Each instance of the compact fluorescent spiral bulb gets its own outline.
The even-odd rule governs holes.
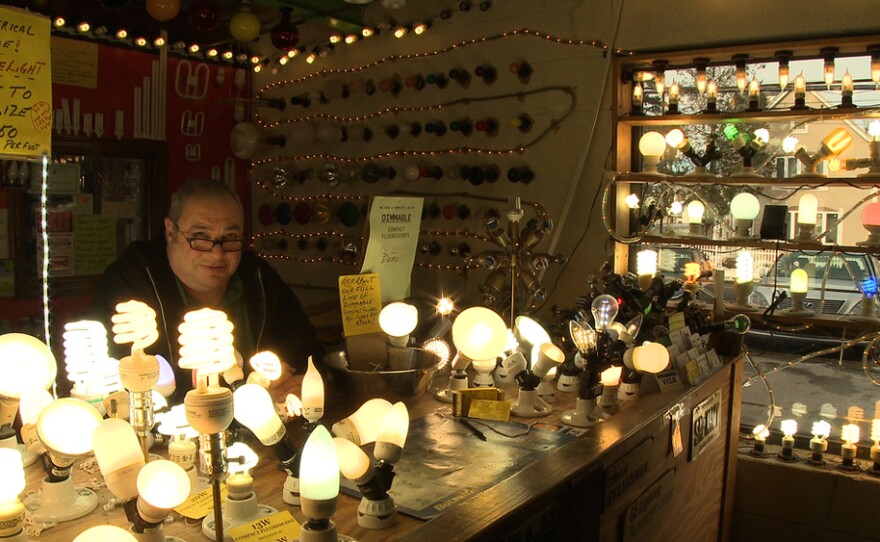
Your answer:
[[[180,368],[195,370],[198,381],[198,388],[203,391],[208,385],[219,386],[219,380],[217,375],[231,368],[236,362],[233,344],[233,326],[224,312],[206,308],[189,312],[184,315],[184,320],[178,327],[180,334],[180,356],[178,364]]]
[[[121,389],[117,364],[110,358],[107,340],[107,330],[101,322],[88,320],[65,323],[63,337],[65,367],[68,378],[73,384],[71,394],[87,400],[93,396],[99,401],[108,394]]]
[[[262,351],[256,353],[250,358],[249,363],[253,370],[248,377],[247,382],[252,382],[268,388],[270,384],[281,376],[282,372],[281,362],[278,356],[274,352],[268,351]]]
[[[143,302],[132,300],[116,304],[116,313],[110,318],[113,324],[114,342],[118,344],[126,344],[131,343],[133,353],[137,350],[141,351],[155,343],[158,338],[158,334],[155,311]]]

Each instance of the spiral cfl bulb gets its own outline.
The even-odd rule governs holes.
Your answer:
[[[107,333],[103,324],[97,321],[84,320],[65,324],[63,339],[66,372],[69,380],[73,383],[75,391],[85,394],[89,394],[89,388],[99,386],[101,377],[109,364],[109,354],[107,342]]]
[[[282,375],[281,362],[275,353],[268,351],[263,351],[255,354],[250,358],[249,362],[253,370],[269,381],[275,381]]]
[[[827,439],[830,434],[831,428],[830,424],[826,420],[815,421],[812,425],[811,434],[818,440],[823,440]]]
[[[179,342],[181,346],[180,350],[179,367],[183,369],[197,370],[199,377],[207,377],[217,375],[231,368],[236,362],[233,344],[233,325],[228,319],[224,312],[206,308],[189,312],[184,315],[184,320],[178,327],[180,334]]]
[[[145,303],[134,300],[116,304],[116,313],[110,318],[113,324],[114,342],[118,344],[132,344],[132,351],[143,350],[153,344],[159,338],[155,311]]]
[[[251,447],[242,442],[235,442],[226,448],[226,453],[229,473],[233,475],[240,475],[249,476],[251,471],[255,468],[259,461],[259,457]]]

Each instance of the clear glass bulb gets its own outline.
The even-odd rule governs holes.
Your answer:
[[[191,486],[190,477],[181,466],[171,461],[163,459],[158,459],[147,463],[140,471],[137,478],[137,487],[140,498],[153,507],[162,510],[170,510],[179,506],[189,497]]]
[[[607,332],[611,324],[617,315],[619,309],[619,305],[617,301],[613,296],[607,294],[603,294],[596,297],[591,304],[591,311],[594,319],[596,330],[600,332]]]
[[[93,436],[95,431],[102,422],[103,418],[96,408],[84,401],[73,398],[61,398],[54,401],[43,410],[38,418],[36,427],[40,439],[48,450],[70,457],[76,457],[88,454],[93,450]]]
[[[352,442],[346,439],[337,437],[333,439],[339,461],[341,475],[350,480],[358,480],[364,477],[369,471],[371,466],[371,462],[369,457],[364,450]]]
[[[265,445],[269,446],[278,442],[286,433],[285,427],[275,410],[272,399],[268,391],[260,385],[251,383],[242,385],[233,392],[234,410],[234,418],[240,423],[252,431],[257,438]]]
[[[485,360],[494,359],[502,353],[507,340],[507,327],[502,318],[493,310],[483,307],[476,306],[464,310],[455,318],[452,328],[452,337],[454,345],[460,354],[471,360]]]
[[[0,396],[18,399],[24,394],[33,390],[49,388],[55,380],[57,372],[57,366],[55,358],[48,346],[42,341],[32,336],[21,333],[5,333],[0,336],[0,372],[3,376],[0,380]]]
[[[784,91],[789,83],[790,73],[790,68],[788,63],[779,62],[778,71],[778,80],[780,88],[780,91]]]
[[[300,470],[300,493],[303,500],[324,501],[336,499],[339,491],[340,481],[339,463],[335,445],[330,434],[324,426],[318,425],[311,433],[307,439],[302,451]]]
[[[806,83],[805,78],[802,72],[795,77],[794,84],[794,88],[796,96],[803,97],[806,91]]]

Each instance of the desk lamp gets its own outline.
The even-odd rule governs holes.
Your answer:
[[[234,393],[234,416],[237,421],[252,431],[257,438],[263,445],[271,447],[274,451],[287,475],[283,488],[283,501],[289,504],[300,505],[299,494],[299,466],[297,452],[287,437],[286,428],[275,410],[271,396],[265,388],[256,384],[245,384],[237,389]]]
[[[84,516],[93,510],[97,505],[97,495],[87,488],[74,489],[73,481],[70,476],[72,467],[75,460],[93,451],[92,436],[102,420],[101,414],[92,406],[84,401],[73,398],[62,398],[54,401],[41,412],[37,421],[37,434],[47,451],[42,457],[44,469],[47,475],[43,480],[41,490],[25,499],[25,506],[32,512],[35,519],[41,522],[64,522]]]
[[[160,370],[159,362],[156,357],[145,353],[144,349],[150,346],[158,339],[158,335],[155,311],[143,302],[132,300],[116,305],[116,313],[110,318],[113,323],[114,343],[119,344],[131,343],[131,355],[123,357],[119,364],[120,381],[129,392],[130,408],[130,423],[137,433],[145,459],[148,454],[148,436],[154,424],[152,397],[152,388],[158,383]]]
[[[452,362],[452,371],[447,388],[438,392],[436,396],[438,400],[445,402],[452,402],[452,391],[458,389],[468,388],[467,366],[473,361],[494,363],[497,357],[502,353],[507,340],[507,328],[503,320],[496,312],[484,307],[476,306],[463,310],[454,320],[452,330],[453,343],[458,351]]]
[[[24,532],[25,508],[19,499],[19,494],[24,490],[26,483],[21,453],[15,449],[0,448],[0,478],[3,482],[0,486],[0,540],[7,542],[30,542]]]
[[[551,369],[562,364],[565,359],[565,355],[560,348],[550,342],[546,342],[537,347],[538,356],[536,361],[531,368],[520,371],[515,378],[520,387],[517,401],[511,405],[511,414],[522,417],[537,417],[546,415],[552,412],[552,407],[537,395],[537,387]]]
[[[278,512],[275,508],[262,504],[258,504],[253,485],[254,481],[251,474],[252,470],[260,462],[257,454],[248,446],[241,442],[236,442],[227,447],[227,461],[229,473],[226,483],[228,491],[224,507],[224,530],[228,531],[232,528]],[[215,529],[214,518],[209,515],[202,520],[202,533],[212,540],[215,536]]]
[[[3,377],[0,381],[0,447],[18,449],[23,455],[23,460],[26,465],[36,462],[37,456],[18,444],[13,424],[20,401],[24,395],[37,390],[48,390],[55,382],[57,367],[55,358],[48,346],[43,342],[32,336],[20,333],[5,333],[0,336],[0,373]]]
[[[214,512],[217,540],[223,540],[222,505],[220,485],[227,472],[224,433],[233,420],[233,394],[229,389],[220,386],[219,374],[233,367],[236,363],[232,333],[233,326],[223,312],[207,308],[187,312],[178,328],[180,332],[179,342],[180,346],[179,368],[195,370],[196,387],[187,392],[184,400],[185,410],[188,422],[199,433],[201,470],[210,479],[213,490]]]
[[[301,525],[300,542],[335,542],[339,541],[354,542],[353,538],[337,533],[336,526],[331,517],[335,514],[340,484],[339,462],[333,438],[324,426],[318,425],[307,438],[302,452],[301,473],[301,509],[307,520]]]
[[[338,455],[341,475],[355,483],[362,495],[357,511],[358,526],[370,529],[383,529],[391,527],[397,524],[397,506],[373,468],[369,456],[358,446],[349,440],[337,437],[333,441]]]
[[[163,523],[170,511],[184,503],[189,496],[191,490],[189,477],[180,466],[170,460],[158,459],[148,463],[141,468],[136,481],[138,496],[135,509],[136,513],[128,517],[132,524],[132,530],[139,542],[185,542],[183,539],[164,535]]]
[[[820,466],[824,464],[823,455],[827,450],[828,444],[826,439],[830,436],[831,428],[830,424],[824,420],[820,420],[813,423],[811,432],[813,436],[809,444],[811,455],[807,463]]]
[[[359,446],[363,446],[376,441],[382,421],[393,405],[384,398],[372,398],[363,403],[354,413],[334,424],[331,429],[333,435],[349,440]]]
[[[382,330],[388,337],[390,344],[397,347],[405,347],[409,344],[410,335],[418,324],[418,311],[416,307],[410,304],[403,302],[392,302],[383,307],[379,314],[379,325]]]
[[[277,380],[282,375],[281,361],[275,353],[270,351],[262,351],[254,354],[249,361],[252,371],[248,376],[246,382],[257,384],[265,388],[269,387],[273,381]]]
[[[168,411],[157,415],[157,431],[169,438],[168,447],[168,459],[181,466],[190,478],[191,488],[194,492],[201,491],[207,484],[207,480],[199,477],[195,464],[197,453],[197,447],[195,441],[199,435],[190,425],[186,417],[184,404],[173,405]]]
[[[87,529],[75,537],[72,542],[138,542],[137,538],[127,530],[113,525],[97,525]]]
[[[794,177],[816,177],[823,178],[826,176],[817,172],[817,168],[822,161],[839,155],[853,143],[853,135],[845,128],[839,127],[834,130],[827,136],[823,140],[817,152],[813,153],[808,152],[804,147],[798,147],[794,154],[804,167],[806,171]],[[795,146],[795,143],[787,146]]]
[[[571,391],[579,384],[583,370],[586,364],[586,359],[590,352],[596,348],[596,334],[592,327],[587,323],[582,323],[575,320],[569,320],[569,334],[576,349],[576,353],[572,358],[570,364],[567,360],[561,367],[561,373],[557,382],[557,388],[561,391]]]
[[[89,320],[74,321],[64,324],[63,341],[66,373],[69,381],[73,384],[69,396],[82,399],[92,404],[100,411],[104,411],[103,400],[109,394],[122,389],[117,362],[110,357],[107,341],[107,330],[101,322]]]

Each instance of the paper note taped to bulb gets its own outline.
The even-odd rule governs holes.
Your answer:
[[[301,529],[299,524],[288,510],[268,516],[231,528],[229,534],[235,542],[292,542],[300,536]]]
[[[173,510],[187,518],[194,519],[200,519],[206,516],[213,511],[213,488],[209,486],[202,491],[192,495],[181,505]],[[225,484],[221,484],[221,496],[223,501],[226,500],[228,489]]]

